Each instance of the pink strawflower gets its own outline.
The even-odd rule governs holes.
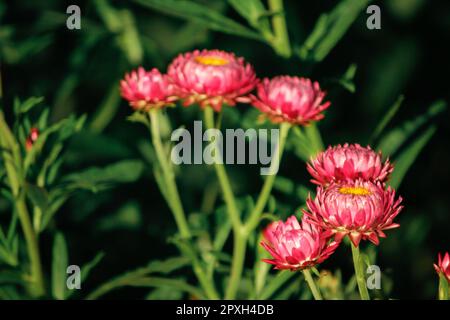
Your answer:
[[[317,194],[314,200],[309,196],[307,203],[308,211],[304,211],[305,216],[310,222],[319,226],[326,230],[329,235],[335,234],[335,240],[339,241],[347,235],[356,247],[358,246],[361,239],[365,240],[367,239],[377,245],[380,243],[378,237],[385,237],[383,230],[392,229],[400,226],[392,221],[398,215],[402,208],[401,203],[402,197],[395,198],[395,191],[389,187],[387,190],[381,182],[375,183],[367,181],[358,180],[354,182],[340,184],[332,182],[328,187],[320,186],[317,187]]]
[[[304,220],[300,224],[295,216],[291,216],[285,222],[281,221],[273,222],[265,229],[263,233],[265,240],[260,244],[272,255],[273,259],[263,259],[264,262],[275,265],[275,269],[290,269],[291,271],[309,268],[324,261],[335,251],[339,244],[334,241],[329,241],[329,238],[325,237],[320,228],[315,225],[310,224]]]
[[[144,68],[140,67],[136,70],[124,76],[126,77],[120,83],[120,89],[122,97],[127,100],[133,109],[147,111],[153,108],[160,108],[168,105],[172,105],[177,98],[175,92],[175,86],[170,81],[167,75],[162,74],[155,68],[150,71],[146,71]]]
[[[330,102],[322,102],[325,96],[325,92],[321,90],[318,82],[313,82],[309,79],[296,77],[284,76],[277,76],[270,80],[266,77],[262,82],[257,85],[257,93],[258,97],[252,96],[252,104],[266,115],[270,119],[275,123],[284,122],[288,122],[294,124],[306,125],[312,121],[317,121],[325,117],[322,112],[330,106]]]
[[[440,252],[438,255],[438,264],[434,264],[434,267],[437,273],[440,275],[442,274],[446,279],[449,283],[450,281],[450,257],[449,252],[447,252],[442,257]]]
[[[330,147],[325,151],[320,153],[313,159],[307,165],[307,169],[314,178],[312,182],[319,185],[325,185],[333,181],[340,181],[349,182],[359,178],[376,182],[378,181],[385,182],[394,168],[387,159],[383,164],[381,152],[375,152],[369,146],[363,147],[358,144],[347,144]]]
[[[249,102],[249,98],[246,95],[253,90],[258,81],[252,66],[244,61],[243,57],[236,57],[234,54],[218,50],[194,50],[196,51],[181,54],[173,60],[168,69],[168,74],[177,86],[181,95],[184,99],[183,103],[186,107],[196,102],[202,107],[210,106],[216,111],[220,111],[223,103],[233,107],[238,102]]]

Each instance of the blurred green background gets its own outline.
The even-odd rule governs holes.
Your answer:
[[[46,105],[50,106],[52,119],[57,120],[72,113],[88,115],[88,128],[71,140],[63,170],[71,171],[93,165],[101,166],[122,159],[146,159],[145,151],[149,138],[145,127],[125,120],[132,110],[119,98],[118,83],[124,73],[139,65],[149,68],[157,67],[164,71],[170,62],[178,53],[199,48],[216,48],[234,52],[252,62],[259,77],[283,74],[306,76],[319,81],[327,91],[332,105],[319,125],[325,145],[349,142],[368,143],[373,130],[400,95],[404,96],[403,104],[388,128],[393,128],[426,112],[429,105],[438,99],[449,99],[450,48],[450,1],[390,0],[376,2],[382,11],[382,30],[366,29],[366,13],[361,13],[344,37],[320,63],[293,56],[287,59],[276,54],[272,48],[262,41],[209,30],[204,24],[166,15],[141,1],[76,1],[81,9],[81,30],[67,30],[65,9],[74,1],[1,1],[0,5],[0,56],[4,102],[7,114],[14,97],[44,96]],[[165,240],[176,231],[171,215],[157,188],[149,165],[138,181],[93,194],[89,192],[77,193],[59,212],[51,228],[64,231],[70,250],[70,263],[77,264],[90,259],[97,251],[104,251],[106,256],[83,289],[88,291],[112,276],[155,259],[161,259],[175,254],[176,248]],[[449,147],[449,110],[432,120],[439,126],[434,136],[410,168],[398,191],[404,198],[405,209],[398,218],[401,228],[388,232],[388,237],[380,243],[377,263],[393,282],[391,298],[435,298],[438,280],[432,265],[439,251],[450,250]],[[180,186],[184,203],[191,214],[191,223],[200,229],[204,221],[201,211],[208,211],[209,204],[204,198],[204,189],[217,190],[213,172],[204,166],[184,166]],[[289,36],[295,51],[312,30],[318,17],[334,7],[335,1],[302,1],[286,0],[285,5]],[[279,174],[299,184],[312,188],[303,162],[290,150],[284,160]],[[239,194],[256,193],[259,188],[257,169],[248,171],[244,166],[232,166],[229,170]],[[284,218],[302,205],[300,198],[275,190],[278,205],[275,213]],[[348,279],[353,272],[347,250],[341,248],[322,266],[332,270],[341,265],[344,279]],[[246,22],[225,0],[198,1],[245,26]],[[168,110],[175,127],[185,123],[189,127],[199,116],[196,108]],[[225,125],[240,126],[239,119],[251,121],[252,109],[246,105],[226,112]],[[136,298],[149,290],[126,289],[112,293],[110,297]],[[41,241],[44,261],[50,261],[52,239],[46,232]],[[0,199],[0,221],[6,220],[10,209],[5,201]],[[345,79],[355,71],[354,79]]]

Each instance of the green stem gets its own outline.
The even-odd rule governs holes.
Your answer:
[[[241,220],[240,215],[227,173],[223,164],[216,161],[214,163],[215,169],[223,194],[229,217],[233,227],[234,241],[233,255],[230,278],[225,295],[225,299],[235,299],[237,291],[242,275],[244,265],[246,248],[246,243],[249,235],[246,233]],[[214,112],[212,108],[206,106],[204,113],[206,126],[209,130],[214,128]]]
[[[239,213],[229,179],[224,166],[223,163],[219,163],[215,161],[214,165],[217,176],[222,190],[228,213],[234,229],[238,230],[242,229],[242,224]],[[208,129],[214,129],[214,111],[211,107],[206,107],[204,111],[205,115],[205,124]]]
[[[360,255],[360,252],[359,247],[354,246],[351,242],[352,253],[355,272],[355,274],[359,290],[360,296],[362,300],[370,300],[370,297],[367,289],[365,276],[364,273],[364,264],[362,259]]]
[[[32,286],[30,292],[33,296],[38,297],[44,295],[45,291],[44,283],[43,278],[43,273],[41,263],[40,254],[37,236],[33,228],[26,205],[25,201],[23,198],[24,196],[19,197],[21,198],[16,199],[16,205],[17,211],[25,237],[27,248],[31,266]]]
[[[309,269],[304,269],[303,272],[306,282],[307,282],[310,289],[315,300],[323,300],[322,296],[318,287],[317,287],[315,282],[313,278]]]
[[[246,234],[240,233],[234,230],[234,239],[233,256],[232,260],[230,277],[227,289],[226,288],[225,299],[230,300],[235,299],[240,283],[244,266],[246,249],[246,245],[248,237]]]
[[[270,11],[274,13],[272,20],[272,24],[275,37],[272,45],[279,55],[288,58],[292,55],[291,51],[289,39],[286,24],[285,14],[284,9],[283,0],[269,0],[268,3]]]
[[[154,109],[149,112],[150,118],[150,123],[153,146],[154,146],[157,158],[162,171],[169,202],[177,225],[181,235],[184,238],[191,238],[191,235],[187,220],[182,206],[180,197],[177,188],[174,173],[169,159],[168,159],[161,140],[158,115],[159,111],[158,109]]]
[[[163,174],[164,182],[167,194],[167,201],[175,219],[179,231],[182,238],[189,239],[192,237],[189,227],[176,184],[173,168],[170,163],[170,158],[168,160],[161,140],[158,115],[159,109],[154,109],[149,112],[150,118],[150,127],[153,145],[155,149],[156,155]],[[192,262],[194,272],[209,299],[219,299],[219,296],[214,286],[214,283],[208,279],[206,274],[197,259],[193,259]]]
[[[438,296],[439,300],[449,300],[449,284],[446,278],[443,274],[440,274],[439,277],[439,292]]]
[[[271,193],[272,188],[277,174],[273,172],[273,168],[279,168],[287,136],[290,128],[290,124],[286,123],[282,123],[280,126],[280,140],[274,153],[270,171],[273,173],[267,177],[265,181],[254,208],[250,214],[245,226],[246,232],[249,234],[256,228],[259,223],[261,215]]]

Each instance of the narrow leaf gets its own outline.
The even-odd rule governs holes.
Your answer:
[[[60,300],[64,300],[66,296],[66,274],[68,263],[68,256],[66,242],[62,233],[57,233],[54,242],[53,246],[52,263],[52,293],[54,298]]]
[[[206,6],[192,1],[180,0],[133,0],[137,3],[141,5],[161,12],[165,14],[177,17],[201,24],[212,30],[258,40],[262,40],[262,37],[257,33],[249,29],[235,21]]]

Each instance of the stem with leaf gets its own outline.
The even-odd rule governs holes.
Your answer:
[[[362,257],[361,258],[359,247],[354,246],[353,242],[352,244],[351,242],[352,253],[355,272],[355,276],[356,278],[359,290],[360,296],[362,300],[370,300],[370,298],[367,287],[366,283],[364,267],[364,263]]]
[[[4,160],[5,168],[12,194],[15,200],[15,206],[24,234],[27,247],[27,251],[31,266],[31,283],[30,292],[33,296],[38,297],[44,295],[45,291],[41,261],[37,235],[32,225],[25,198],[26,198],[24,184],[24,180],[19,171],[22,165],[22,158],[20,152],[20,148],[11,131],[7,124],[2,111],[0,109],[0,149],[2,149],[2,155]]]
[[[291,56],[291,49],[287,29],[284,9],[283,0],[268,0],[269,10],[273,13],[272,22],[273,29],[275,37],[273,41],[272,45],[277,53],[282,56],[288,58]]]
[[[307,282],[313,296],[315,300],[323,300],[322,296],[318,287],[317,287],[315,282],[311,274],[311,271],[308,269],[304,269],[303,272],[306,282]]]
[[[174,216],[178,229],[182,238],[189,240],[192,236],[181,201],[175,179],[175,175],[170,161],[162,143],[160,132],[158,115],[161,110],[155,109],[151,109],[149,113],[150,128],[153,144],[159,165],[162,171],[162,175],[164,183],[162,191]],[[206,274],[197,259],[193,259],[192,262],[194,272],[209,299],[219,299],[219,296],[214,286],[214,283],[207,278]]]

